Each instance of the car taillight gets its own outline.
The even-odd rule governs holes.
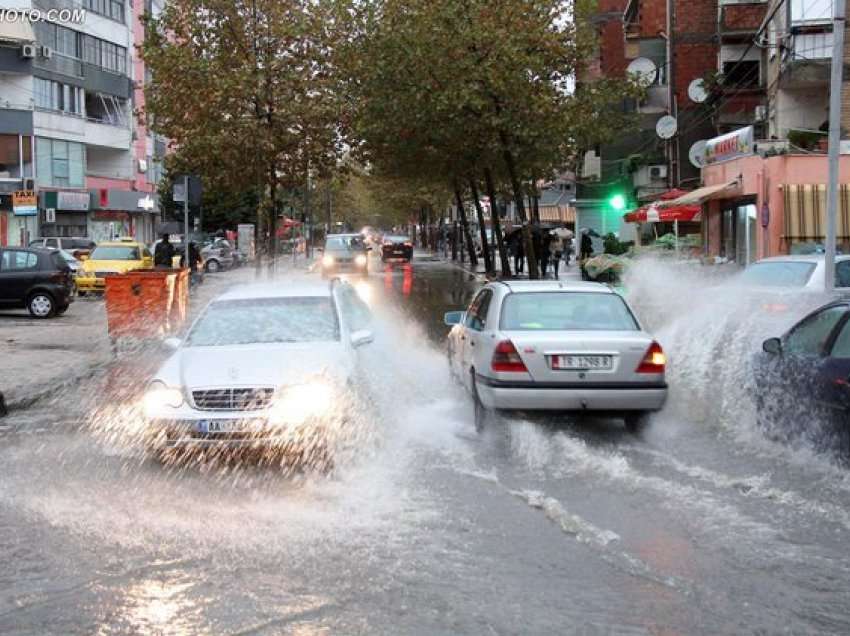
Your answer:
[[[666,364],[666,357],[660,344],[654,341],[650,346],[640,364],[636,370],[637,373],[651,373],[653,374],[664,373]]]
[[[410,242],[406,242],[403,244],[407,247],[413,247],[412,243]]]
[[[527,368],[518,353],[513,343],[508,339],[497,344],[492,357],[491,365],[492,371],[503,372],[527,372]]]

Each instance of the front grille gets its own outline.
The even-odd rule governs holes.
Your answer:
[[[191,392],[195,407],[200,410],[233,411],[243,411],[260,410],[268,407],[274,394],[274,388],[227,388],[223,389],[196,390]]]
[[[100,278],[101,278],[112,275],[116,275],[117,273],[118,272],[108,271],[96,271],[95,273],[95,277]]]

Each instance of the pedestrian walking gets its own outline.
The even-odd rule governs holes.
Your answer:
[[[192,285],[200,283],[199,272],[198,274],[199,268],[202,264],[202,257],[197,245],[193,240],[189,244],[189,255],[190,261],[188,266],[190,270],[190,281]],[[180,264],[181,268],[186,267],[185,258],[185,253],[182,253],[180,260]]]
[[[170,243],[168,234],[163,234],[160,242],[156,245],[154,253],[154,264],[157,269],[172,269],[173,259],[175,255],[175,247]]]
[[[512,232],[509,238],[508,243],[510,255],[513,257],[514,265],[514,272],[517,274],[522,274],[524,270],[524,262],[525,256],[522,233],[521,229],[517,229]]]
[[[564,245],[563,239],[559,235],[557,232],[553,231],[550,236],[551,237],[549,244],[549,254],[552,266],[555,280],[558,280],[559,276],[559,268],[561,259],[563,255]]]
[[[543,236],[539,230],[533,233],[532,237],[535,256],[537,260],[541,278],[546,278],[548,264],[550,259],[549,250],[549,238],[548,234]]]
[[[8,411],[3,394],[4,393],[0,392],[0,417],[3,417],[7,415]]]
[[[590,258],[593,254],[593,246],[591,237],[588,228],[582,229],[580,248],[580,260],[584,260]]]
[[[573,249],[573,240],[572,236],[563,239],[564,244],[563,257],[564,255],[565,266],[569,268],[570,262],[570,255]]]

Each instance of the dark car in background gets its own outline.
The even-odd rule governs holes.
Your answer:
[[[754,361],[755,399],[760,425],[775,437],[804,437],[816,443],[824,442],[833,448],[838,447],[846,456],[850,439],[850,300],[839,300],[822,306],[807,315],[780,337],[776,337],[763,341],[763,350]]]
[[[89,256],[96,246],[96,242],[88,238],[72,237],[44,237],[30,241],[29,247],[40,247],[50,249],[59,249],[69,252],[75,259],[80,260],[84,257]]]
[[[35,318],[48,318],[63,314],[68,308],[73,299],[74,285],[74,278],[70,268],[58,250],[50,250],[37,248],[7,247],[0,249],[0,308],[9,309],[26,308]]]
[[[323,277],[339,273],[350,273],[366,275],[368,271],[368,252],[371,248],[367,246],[364,237],[360,234],[329,234],[326,239],[321,260],[321,269]]]
[[[411,262],[413,255],[413,244],[410,238],[406,236],[394,235],[385,235],[383,238],[381,258],[383,262],[394,260],[401,260],[407,262]]]

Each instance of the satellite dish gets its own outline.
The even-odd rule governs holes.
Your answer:
[[[634,78],[641,87],[645,88],[651,85],[655,82],[657,75],[657,67],[653,61],[644,57],[639,57],[630,62],[627,68],[627,73],[633,76]]]
[[[707,142],[706,140],[699,140],[692,145],[689,151],[689,160],[694,167],[701,168],[704,164],[705,150]]]
[[[700,78],[694,80],[689,84],[688,91],[688,95],[691,100],[696,103],[702,103],[708,98],[708,93],[706,90],[704,80]]]
[[[676,118],[670,115],[665,115],[658,120],[656,126],[656,134],[662,139],[670,139],[677,133],[677,122]]]

